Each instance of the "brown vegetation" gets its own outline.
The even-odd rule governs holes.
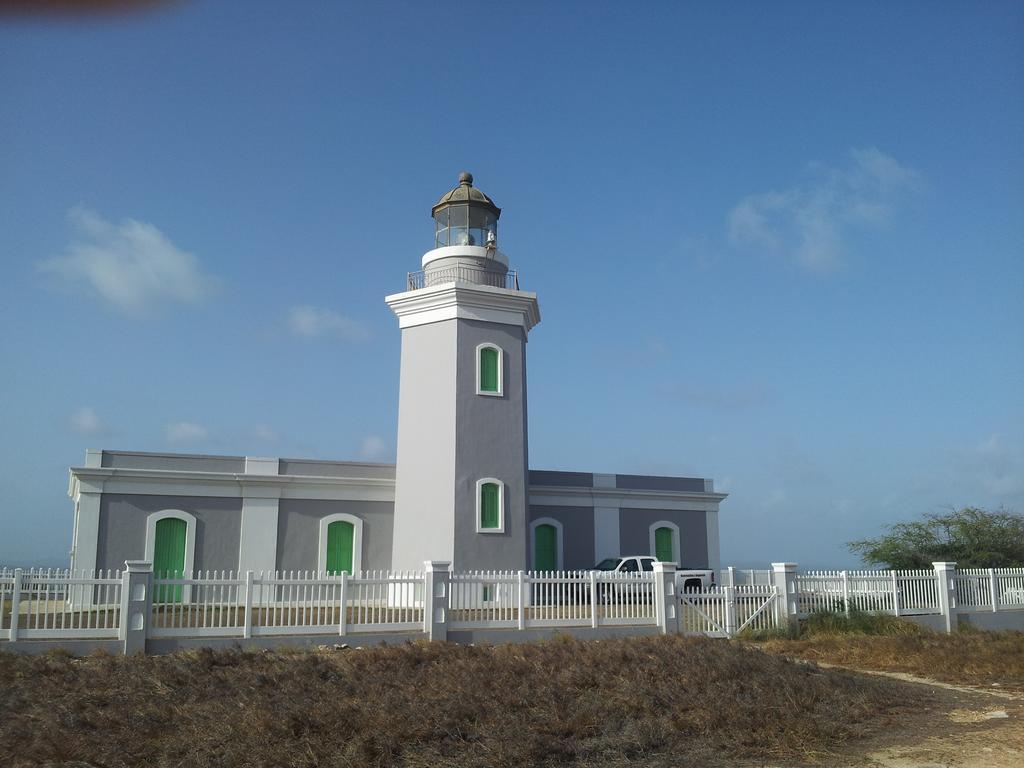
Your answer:
[[[1024,690],[1024,633],[1011,631],[999,632],[962,632],[949,635],[923,630],[904,622],[912,630],[886,635],[842,634],[819,634],[797,639],[771,639],[761,644],[766,650],[783,655],[859,669],[907,673],[954,684],[1002,687],[1007,690]]]
[[[588,642],[560,640],[536,644],[478,647],[419,643],[394,647],[313,652],[194,651],[162,656],[124,658],[99,655],[78,659],[59,654],[32,657],[0,654],[0,751],[13,766],[68,763],[78,766],[468,766],[615,765],[640,760],[649,765],[741,765],[745,762],[828,760],[854,741],[874,736],[921,708],[927,694],[897,683],[794,662],[734,643],[673,637]]]

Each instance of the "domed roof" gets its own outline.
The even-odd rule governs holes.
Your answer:
[[[459,175],[459,185],[441,197],[432,209],[432,216],[441,208],[448,205],[466,203],[488,209],[494,213],[496,218],[500,217],[501,209],[497,207],[491,199],[481,190],[472,186],[473,182],[473,177],[471,173],[464,171]]]

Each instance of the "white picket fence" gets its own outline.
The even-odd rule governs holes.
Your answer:
[[[897,616],[936,614],[943,612],[939,593],[943,586],[933,569],[923,570],[879,570],[809,571],[796,576],[800,617],[819,611],[848,613],[852,610],[890,613]],[[954,577],[957,609],[964,612],[993,611],[1024,608],[1024,568],[1003,569],[966,569],[957,571]]]
[[[774,585],[754,584],[741,584],[734,587],[715,587],[705,590],[684,590],[680,598],[679,628],[682,633],[689,634],[699,634],[715,637],[732,637],[745,630],[770,630],[781,626],[777,596],[777,589]]]
[[[492,628],[511,628],[522,629],[548,627],[651,625],[656,623],[654,576],[652,572],[618,573],[594,571],[543,572],[480,571],[452,574],[449,627],[453,629]]]
[[[938,613],[941,609],[938,592],[938,584],[934,570],[871,570],[825,571],[816,570],[797,575],[800,616],[822,611],[828,612],[857,610],[869,612],[883,612],[895,615],[908,615]]]
[[[145,572],[141,583],[133,582],[132,595],[141,586],[148,615],[143,622],[146,638],[258,637],[403,632],[424,632],[437,620],[450,630],[604,627],[657,627],[664,631],[730,637],[747,630],[772,630],[815,612],[879,611],[899,616],[965,612],[1024,610],[1024,568],[897,571],[862,570],[793,572],[791,565],[776,584],[730,583],[708,589],[673,592],[673,575],[655,572],[617,573],[594,571],[530,572],[506,571],[444,572],[448,585],[438,620],[434,598],[428,593],[429,573],[376,571],[335,575],[313,572],[252,572],[204,571],[185,576]],[[134,572],[77,573],[54,569],[0,570],[0,640],[71,639],[124,639],[130,634],[128,585]],[[435,610],[425,609],[425,597]]]
[[[119,634],[122,580],[121,571],[75,572],[65,569],[4,569],[0,570],[0,639],[40,639],[62,637],[89,639],[117,638]]]
[[[152,576],[151,610],[146,633],[149,638],[294,636],[312,634],[347,634],[416,631],[424,630],[424,573],[371,571],[353,575],[310,572],[255,572],[203,571],[188,575],[157,573]],[[628,626],[655,625],[656,621],[654,573],[554,572],[480,572],[452,573],[447,622],[450,629]],[[116,638],[122,635],[122,573],[116,572],[84,575],[61,571],[17,571],[0,571],[0,640]]]

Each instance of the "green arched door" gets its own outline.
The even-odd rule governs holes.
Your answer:
[[[153,564],[154,574],[158,577],[181,578],[185,565],[187,523],[184,519],[167,517],[157,521],[155,531]],[[160,588],[155,598],[157,602],[181,602],[182,585]]]
[[[534,532],[534,569],[540,571],[552,571],[557,569],[557,530],[555,526],[548,524],[542,524],[535,527]]]
[[[655,530],[655,556],[659,561],[666,562],[676,562],[673,551],[672,530],[667,527],[660,527]]]
[[[351,522],[341,521],[336,521],[329,524],[327,534],[327,555],[326,562],[328,574],[339,574],[344,571],[352,575],[353,563],[354,526]]]

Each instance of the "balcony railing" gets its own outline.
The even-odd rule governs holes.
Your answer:
[[[463,282],[520,291],[517,271],[510,271],[504,274],[490,270],[466,266],[451,266],[408,273],[407,290],[412,290],[455,282]]]

